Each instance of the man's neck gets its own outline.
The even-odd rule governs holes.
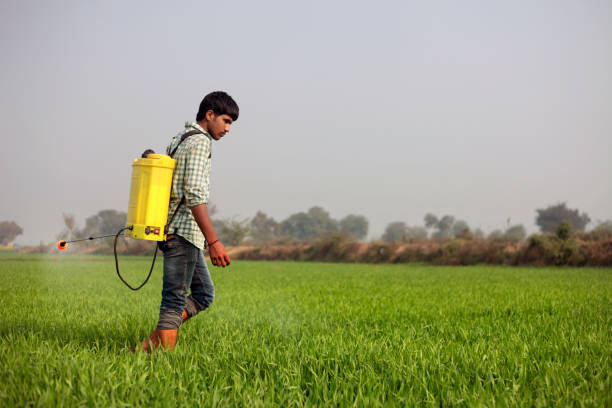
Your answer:
[[[209,133],[208,126],[208,124],[206,120],[201,120],[196,122],[202,129],[208,133]]]

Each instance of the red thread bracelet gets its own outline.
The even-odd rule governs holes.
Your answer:
[[[208,247],[210,248],[211,247],[218,242],[219,242],[219,239],[217,239],[210,243],[208,243]]]

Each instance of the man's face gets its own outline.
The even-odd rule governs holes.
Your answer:
[[[227,114],[217,115],[212,114],[212,119],[208,124],[208,131],[212,137],[216,140],[220,140],[225,134],[229,132],[231,125],[233,121],[231,117]]]

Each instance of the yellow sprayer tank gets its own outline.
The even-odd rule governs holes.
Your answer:
[[[171,191],[173,171],[175,166],[175,160],[169,156],[158,154],[148,154],[146,158],[134,159],[132,166],[132,174],[126,227],[131,228],[125,231],[126,237],[157,241],[164,241],[166,237],[165,230],[168,213],[169,200]]]

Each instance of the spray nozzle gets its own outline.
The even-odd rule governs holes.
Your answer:
[[[58,250],[63,251],[67,249],[68,245],[68,243],[80,242],[90,240],[105,238],[118,236],[125,228],[119,231],[119,233],[115,234],[101,236],[84,238],[69,240],[71,241],[61,240],[57,242],[57,246]]]

